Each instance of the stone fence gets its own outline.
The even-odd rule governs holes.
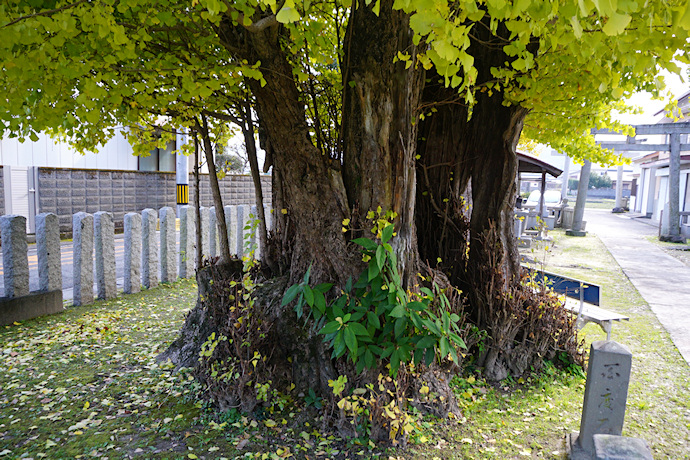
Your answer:
[[[63,310],[62,291],[70,286],[63,286],[59,217],[53,213],[43,213],[36,216],[36,254],[39,278],[38,290],[31,293],[29,287],[28,249],[25,216],[7,215],[0,217],[5,295],[0,301],[0,324],[5,324]],[[195,275],[196,259],[196,210],[189,206],[181,207],[179,221],[179,247],[178,251],[175,209],[165,206],[158,211],[148,208],[139,213],[124,214],[124,275],[123,292],[127,294],[139,292],[142,286],[149,288],[181,278],[189,278]],[[93,214],[78,212],[72,216],[73,240],[72,246],[73,266],[72,305],[85,305],[94,301],[94,278],[97,299],[111,299],[117,296],[114,219],[112,213],[99,211]],[[257,214],[255,205],[224,206],[231,253],[242,257],[252,253],[257,258],[261,257],[260,239],[252,220]],[[200,214],[202,257],[215,257],[218,253],[218,227],[215,208],[201,207]],[[32,312],[25,304],[37,303],[35,297],[60,292],[59,299],[51,299],[54,305]],[[266,209],[267,227],[271,229],[272,221],[270,210]],[[29,303],[25,297],[35,296]]]
[[[72,215],[81,211],[93,214],[99,211],[106,211],[112,213],[116,231],[123,231],[125,213],[147,208],[158,209],[167,206],[176,207],[176,176],[174,172],[157,172],[36,167],[35,197],[28,199],[34,202],[35,213],[53,213],[58,215],[61,234],[69,234],[72,230]],[[224,204],[231,205],[251,205],[256,202],[253,181],[250,175],[228,174],[218,182]],[[212,206],[213,202],[208,174],[201,174],[199,199],[202,206]],[[0,165],[0,215],[9,214],[7,205],[13,197],[5,195],[6,170]],[[270,204],[272,197],[271,176],[261,175],[262,190],[265,204]],[[193,174],[189,174],[189,204],[193,205],[197,193]],[[18,192],[27,193],[26,189]]]

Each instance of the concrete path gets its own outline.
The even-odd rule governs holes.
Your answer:
[[[648,236],[656,236],[658,232],[657,228],[625,214],[612,214],[609,210],[587,209],[585,213],[586,230],[597,235],[609,250],[631,282],[649,305],[663,326],[670,334],[671,338],[685,360],[690,364],[690,267],[670,255],[648,240]]]

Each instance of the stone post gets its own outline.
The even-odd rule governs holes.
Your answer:
[[[77,212],[73,216],[73,305],[78,306],[92,303],[94,298],[93,291],[93,263],[94,229],[93,216],[84,212]]]
[[[53,213],[41,213],[36,216],[36,239],[39,279],[39,290],[44,291],[62,290],[62,278],[61,257],[59,227],[59,219],[57,215]]]
[[[19,215],[5,215],[0,218],[0,236],[2,244],[5,296],[9,298],[24,296],[29,294],[28,245],[26,238],[26,217]]]
[[[176,280],[175,258],[176,248],[176,219],[174,210],[170,207],[164,207],[159,210],[160,216],[160,251],[161,273],[161,281],[169,283]]]
[[[250,239],[250,243],[254,248],[254,258],[260,261],[261,257],[261,250],[262,252],[259,225],[255,225],[257,226],[251,234]],[[258,220],[258,209],[256,205],[252,205],[250,213],[251,219]]]
[[[618,436],[622,434],[631,368],[632,355],[629,349],[623,345],[612,341],[596,341],[591,345],[580,430],[575,446],[577,450],[581,450],[590,455],[594,453],[594,434],[605,434]]]
[[[211,207],[209,211],[209,257],[217,257],[219,243],[218,242],[218,228],[217,217],[215,207]]]
[[[564,166],[563,171],[561,175],[562,179],[561,188],[561,193],[562,199],[566,199],[568,195],[569,170],[570,168],[570,157],[566,154],[564,154]],[[519,194],[519,188],[518,191]]]
[[[224,210],[228,235],[228,239],[229,249],[231,256],[235,255],[239,258],[241,258],[241,247],[237,241],[241,242],[241,232],[238,236],[238,206],[224,206]]]
[[[194,209],[189,206],[179,206],[180,222],[180,239],[179,262],[179,278],[189,278],[193,276],[195,271],[195,228]]]
[[[241,258],[248,253],[249,246],[246,244],[253,244],[255,240],[254,235],[250,235],[248,230],[244,230],[250,222],[250,207],[247,205],[239,205],[237,208],[237,252],[238,258]]]
[[[585,160],[580,172],[580,177],[578,187],[578,192],[575,205],[573,218],[572,229],[568,229],[565,233],[569,236],[585,236],[586,232],[583,229],[583,220],[591,169],[591,163],[589,160]]]
[[[137,213],[127,213],[124,217],[124,280],[123,293],[128,294],[140,292],[140,287],[141,263],[142,259],[141,255],[142,251],[142,217]]]
[[[206,257],[210,257],[210,209],[206,207],[200,207],[200,220],[201,242],[201,254]]]
[[[94,214],[94,227],[96,267],[97,298],[105,300],[111,299],[117,297],[116,270],[116,266],[114,246],[114,227],[113,216],[110,212],[99,211]]]
[[[670,136],[669,177],[668,182],[668,204],[664,210],[664,219],[667,219],[667,226],[662,229],[662,234],[659,239],[663,241],[679,243],[684,243],[685,239],[680,235],[680,219],[679,215],[680,193],[680,133],[672,133]]]
[[[623,209],[623,177],[624,169],[623,165],[618,165],[617,168],[616,182],[615,193],[615,209]]]
[[[158,216],[157,212],[153,209],[147,208],[142,211],[142,282],[145,287],[149,289],[158,286],[158,243],[156,237],[156,231]]]
[[[272,208],[268,206],[264,206],[264,214],[265,216],[267,233],[271,232],[273,228],[273,219]]]

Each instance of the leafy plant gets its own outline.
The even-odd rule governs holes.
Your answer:
[[[308,406],[312,406],[320,410],[323,406],[323,398],[317,396],[313,389],[310,388],[307,395],[304,398],[305,404]]]
[[[327,303],[325,296],[332,288],[330,283],[319,284],[313,288],[309,286],[310,268],[306,273],[301,283],[291,286],[284,295],[282,304],[286,305],[296,299],[295,311],[300,318],[305,315],[305,305],[309,307],[305,318],[313,318],[316,328],[333,349],[332,358],[339,358],[345,355],[356,365],[356,370],[360,372],[365,368],[374,368],[382,360],[390,360],[390,375],[396,375],[401,364],[409,362],[430,364],[436,359],[450,358],[457,363],[456,347],[467,348],[458,328],[459,316],[450,312],[449,302],[443,290],[434,284],[431,289],[424,287],[415,292],[405,290],[397,266],[396,255],[390,243],[395,234],[393,224],[389,221],[395,218],[395,214],[390,212],[382,215],[380,209],[372,232],[376,235],[375,239],[359,238],[352,241],[362,248],[363,259],[368,265],[354,284],[349,279],[339,296]],[[373,218],[374,214],[370,212],[368,217]]]

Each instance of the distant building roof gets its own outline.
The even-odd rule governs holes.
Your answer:
[[[690,90],[681,96],[677,99],[677,103],[678,107],[683,115],[689,114],[690,110]],[[666,116],[657,123],[668,123],[673,122],[673,118]],[[666,109],[661,109],[663,110],[658,111],[654,116],[662,115],[666,113]]]

